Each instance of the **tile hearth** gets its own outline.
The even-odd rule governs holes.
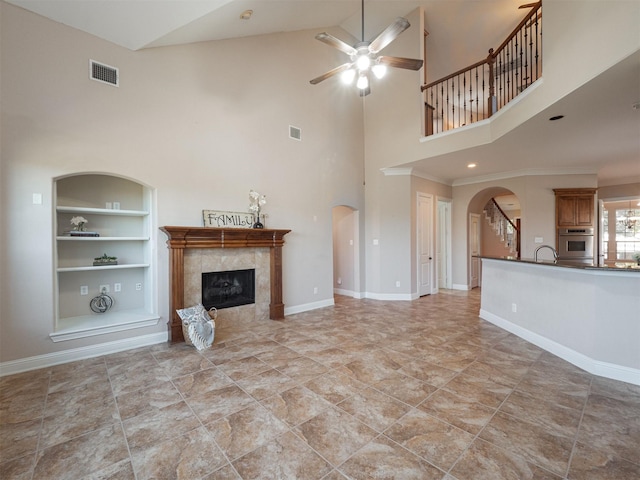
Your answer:
[[[478,318],[479,290],[468,292],[444,292],[412,302],[387,302],[336,297],[336,306],[289,316],[284,321],[218,320],[214,347],[201,353],[183,344],[165,344],[0,378],[0,477],[4,479],[298,479],[496,480],[503,479],[640,479],[640,387],[593,376]]]

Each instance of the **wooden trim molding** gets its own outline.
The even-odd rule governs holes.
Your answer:
[[[168,237],[167,244],[169,251],[170,282],[171,288],[170,304],[171,320],[169,324],[169,338],[172,343],[184,341],[182,330],[182,324],[176,310],[184,308],[184,250],[197,248],[201,249],[220,248],[244,248],[267,247],[271,249],[270,256],[270,318],[274,320],[284,319],[284,304],[282,300],[282,247],[284,243],[284,236],[291,230],[275,229],[255,229],[165,226],[160,228]]]

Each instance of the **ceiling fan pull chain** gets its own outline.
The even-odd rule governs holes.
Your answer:
[[[364,28],[364,0],[361,0],[361,41],[364,42],[365,40],[364,33],[365,35]]]

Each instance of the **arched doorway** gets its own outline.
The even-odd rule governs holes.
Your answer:
[[[470,289],[481,285],[481,264],[479,256],[503,257],[520,257],[520,224],[521,212],[519,199],[512,191],[502,187],[490,187],[479,192],[470,200],[467,210],[467,221],[468,241],[467,245],[468,259],[468,284]]]
[[[360,277],[359,228],[359,212],[348,206],[341,205],[332,208],[333,242],[333,288],[334,294],[346,295],[355,298],[361,298]]]

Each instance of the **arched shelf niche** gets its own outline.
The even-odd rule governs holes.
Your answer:
[[[54,179],[53,225],[54,239],[55,300],[56,312],[54,330],[49,336],[56,342],[157,325],[159,318],[157,311],[154,256],[155,234],[152,189],[134,180],[110,174],[98,173],[79,173]],[[91,300],[105,292],[113,301],[109,310],[102,312],[91,305]],[[76,226],[78,217],[86,220],[83,231]],[[110,257],[108,261],[98,261],[98,257]]]

